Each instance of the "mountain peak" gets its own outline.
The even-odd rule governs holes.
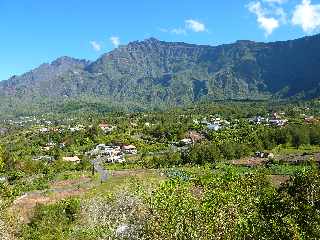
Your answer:
[[[159,42],[161,41],[153,37],[151,37],[144,40],[146,42]]]
[[[53,61],[51,64],[55,66],[65,65],[66,64],[68,65],[73,64],[71,65],[78,64],[82,64],[86,65],[89,64],[89,61],[85,60],[78,59],[66,56],[61,56],[63,57],[60,57]]]
[[[131,47],[129,46],[145,45],[156,44],[161,43],[161,41],[153,37],[140,41],[135,41],[128,43],[127,47],[128,46]]]

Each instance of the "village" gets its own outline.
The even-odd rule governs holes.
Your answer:
[[[99,161],[111,164],[126,162],[126,156],[134,155],[138,155],[138,148],[134,143],[126,142],[107,143],[103,142],[98,142],[95,146],[90,149],[79,151],[74,151],[66,150],[70,144],[67,138],[60,142],[55,141],[51,138],[56,135],[69,136],[80,134],[96,127],[92,124],[78,123],[76,119],[68,118],[59,121],[55,120],[47,119],[43,116],[41,119],[34,116],[24,117],[15,120],[7,119],[3,121],[3,127],[0,128],[0,134],[5,135],[10,127],[26,129],[26,134],[39,134],[43,139],[47,139],[46,143],[41,145],[37,155],[32,156],[33,161],[42,161],[50,163],[54,162],[57,158],[56,154],[52,154],[54,149],[59,149],[59,155],[62,161],[78,164],[83,159],[91,160],[99,159]],[[285,112],[274,112],[266,117],[256,116],[252,118],[244,119],[234,119],[226,120],[219,116],[211,115],[198,118],[187,119],[191,128],[184,133],[181,138],[174,141],[167,140],[164,142],[160,139],[161,145],[168,145],[164,149],[182,152],[187,150],[191,146],[202,141],[206,141],[208,137],[208,133],[222,131],[235,128],[241,120],[250,124],[270,126],[282,128],[290,122],[286,117]],[[140,138],[145,135],[141,132],[136,131],[140,128],[144,132],[159,126],[147,120],[139,124],[139,118],[130,120],[130,126],[127,133],[131,139],[143,141],[147,144],[151,141],[146,138]],[[109,124],[104,121],[96,126],[99,131],[106,136],[110,135],[117,136],[117,124]],[[319,120],[311,116],[301,114],[300,118],[306,123],[313,123]],[[147,119],[149,116],[145,114],[141,117]],[[256,152],[256,156],[263,156],[265,153],[257,154]],[[156,143],[156,138],[150,143]],[[185,119],[183,114],[180,118]],[[141,151],[147,153],[149,152]]]

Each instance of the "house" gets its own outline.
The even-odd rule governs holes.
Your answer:
[[[145,125],[146,127],[150,127],[152,125],[148,122],[146,122]]]
[[[52,142],[49,142],[45,145],[48,147],[54,148],[52,147],[56,146],[56,143]]]
[[[273,153],[263,152],[258,151],[258,152],[255,153],[255,156],[259,158],[270,158],[270,159],[274,158],[274,154]]]
[[[195,143],[200,141],[204,139],[204,136],[203,135],[199,133],[194,131],[191,131],[187,133],[186,136],[187,139],[191,139],[192,143]]]
[[[309,116],[304,118],[304,122],[310,124],[318,122],[318,118],[317,120],[314,116]]]
[[[217,131],[221,129],[223,127],[219,124],[213,123],[214,124],[210,123],[207,125],[207,128],[210,130]]]
[[[59,144],[59,148],[65,148],[66,146],[66,142],[63,142]]]
[[[47,146],[43,147],[40,149],[43,151],[48,151],[53,147]]]
[[[72,132],[76,132],[82,130],[78,127],[71,127],[68,129]]]
[[[45,133],[49,132],[49,129],[47,128],[43,128],[39,129],[40,134],[41,133]]]
[[[73,156],[75,157],[63,157],[63,161],[76,163],[80,163],[80,160],[78,156]]]
[[[116,156],[112,156],[106,159],[106,162],[111,163],[124,163],[126,161],[124,157],[125,156],[121,154],[121,155]]]
[[[277,112],[273,112],[272,115],[273,119],[280,119],[280,117],[278,113]]]
[[[280,127],[285,126],[288,121],[287,119],[273,119],[269,120],[269,123],[272,125]]]
[[[122,149],[124,153],[131,154],[137,154],[137,150],[135,146],[133,145],[125,145],[121,147],[123,148]]]
[[[200,123],[203,125],[208,125],[210,123],[205,119],[203,119]]]
[[[186,139],[181,139],[179,143],[182,145],[188,145],[192,144],[192,139],[188,138],[184,138]]]
[[[8,129],[4,128],[0,128],[0,135],[3,135],[7,133],[8,131]]]
[[[53,162],[55,160],[54,157],[46,155],[44,156],[33,157],[33,160],[36,161],[40,161]]]
[[[96,146],[96,148],[88,152],[86,152],[86,155],[95,156],[110,156],[117,155],[121,154],[121,148],[118,146],[109,146],[104,144],[100,144]]]
[[[7,178],[3,176],[0,176],[0,183],[3,183],[7,181]]]
[[[254,122],[252,123],[259,125],[264,123],[268,123],[270,121],[268,120],[270,119],[259,116],[257,116],[252,119],[250,119],[250,122]]]
[[[112,126],[108,124],[99,124],[99,128],[105,133],[109,133],[113,131],[115,128],[115,126]]]

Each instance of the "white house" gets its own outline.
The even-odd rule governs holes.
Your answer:
[[[123,152],[129,154],[137,154],[137,150],[135,146],[133,145],[124,145],[122,148]]]
[[[63,161],[76,163],[80,163],[80,160],[78,156],[73,156],[75,157],[63,157]]]

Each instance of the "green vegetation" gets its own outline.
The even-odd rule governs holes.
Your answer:
[[[25,116],[1,121],[0,128],[7,130],[0,137],[0,239],[60,240],[77,239],[266,239],[320,239],[320,186],[319,182],[320,144],[319,104],[315,101],[309,102],[269,104],[262,102],[224,102],[153,112],[127,112],[72,114],[50,114],[38,116]],[[112,163],[108,154],[91,155],[99,144],[117,147],[125,161]],[[104,183],[99,174],[93,171],[92,160],[101,159],[101,166],[108,170],[108,178]],[[138,153],[123,152],[123,146],[135,145]],[[258,115],[263,119],[281,120],[285,124],[275,124],[268,120],[254,121]],[[79,156],[80,162],[68,162],[64,157]],[[218,129],[210,129],[210,125],[218,125]]]
[[[173,177],[164,182],[151,194],[140,188],[133,193],[122,193],[107,197],[95,197],[88,200],[71,199],[51,205],[38,207],[29,224],[25,226],[20,235],[27,239],[97,239],[101,238],[124,239],[262,239],[318,239],[320,235],[319,227],[320,221],[319,215],[320,209],[318,204],[320,195],[319,172],[314,169],[298,173],[291,178],[290,183],[276,189],[263,173],[257,171],[249,173],[244,173],[233,167],[213,171],[203,168],[200,176],[185,172],[190,175],[190,179]],[[119,230],[124,225],[126,230],[123,234]]]

